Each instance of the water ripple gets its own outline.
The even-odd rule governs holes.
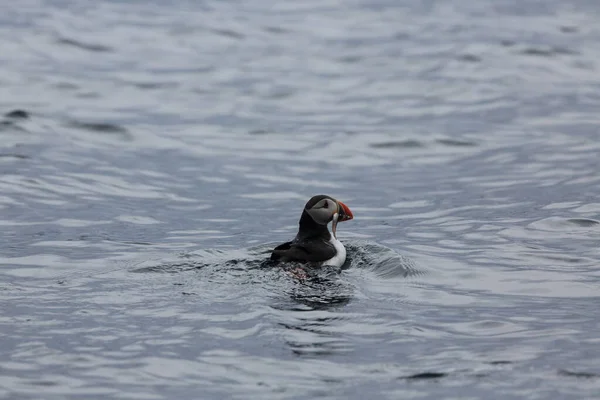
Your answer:
[[[318,398],[494,398],[590,398],[600,392],[597,305],[600,283],[598,141],[598,4],[585,0],[564,4],[554,1],[417,2],[413,1],[195,2],[85,2],[45,0],[0,7],[0,213],[0,329],[0,398],[10,398],[99,398],[171,399],[203,397],[279,399]],[[312,194],[324,192],[342,200],[354,211],[355,219],[337,230],[348,249],[348,262],[342,271],[315,271],[303,280],[265,262],[271,247],[295,235],[300,208]]]

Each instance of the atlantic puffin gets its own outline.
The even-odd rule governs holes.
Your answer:
[[[272,251],[270,259],[274,261],[289,262],[301,262],[314,267],[327,266],[341,267],[346,259],[346,250],[343,244],[337,239],[336,234],[337,222],[352,220],[353,215],[350,209],[342,202],[326,195],[316,195],[307,202],[302,212],[299,222],[299,229],[297,235],[292,241],[281,244]],[[329,231],[327,227],[331,221],[333,236]]]

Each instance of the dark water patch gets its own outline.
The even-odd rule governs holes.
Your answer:
[[[75,97],[83,99],[96,99],[101,97],[101,94],[97,92],[93,91],[84,91],[86,92],[77,93],[75,96]]]
[[[307,357],[330,356],[338,354],[348,353],[352,350],[346,342],[332,340],[322,343],[298,343],[291,341],[285,341],[294,355],[302,357]]]
[[[556,46],[558,47],[553,47],[553,51],[558,55],[580,55],[580,52],[576,50],[571,49],[566,47],[562,47]]]
[[[498,361],[493,361],[487,362],[487,364],[492,365],[506,365],[514,363],[512,361],[502,360],[496,360]]]
[[[519,51],[519,54],[530,56],[545,57],[549,58],[561,55],[575,55],[579,54],[577,51],[569,49],[565,47],[529,47]]]
[[[539,255],[538,253],[538,256],[540,256],[550,260],[564,262],[564,263],[575,264],[582,263],[588,260],[582,257],[576,257],[560,254],[562,255],[550,254],[543,254]]]
[[[593,62],[589,61],[580,60],[576,60],[571,64],[576,68],[591,71],[595,70],[596,68],[595,64]]]
[[[281,27],[275,26],[267,26],[263,28],[264,30],[264,31],[275,34],[282,34],[290,32],[286,29]]]
[[[473,63],[477,63],[482,61],[481,57],[471,54],[465,54],[457,57],[457,60],[465,62]]]
[[[348,64],[352,64],[357,63],[363,60],[363,58],[362,56],[354,55],[347,55],[349,56],[344,56],[337,59],[339,62]]]
[[[525,49],[520,51],[520,54],[534,56],[551,57],[555,55],[554,51],[550,48],[527,48]]]
[[[6,113],[4,116],[5,118],[14,119],[29,119],[30,117],[30,113],[24,110],[20,109],[16,109]]]
[[[271,133],[271,131],[263,129],[256,129],[248,131],[248,134],[253,135],[265,135]]]
[[[596,379],[600,378],[600,374],[587,372],[573,371],[562,369],[558,371],[559,376],[560,375],[570,377],[585,379]]]
[[[28,131],[24,128],[18,124],[19,123],[15,120],[11,120],[8,119],[4,120],[0,120],[0,132],[18,132],[27,133]]]
[[[212,33],[213,32],[221,36],[222,36],[235,39],[240,40],[245,38],[245,35],[236,31],[228,29],[212,29]]]
[[[502,40],[501,39],[500,44],[504,47],[511,47],[515,45],[516,44],[515,41],[506,39]]]
[[[118,125],[107,123],[91,123],[85,122],[73,121],[68,124],[73,127],[84,129],[97,132],[110,133],[120,133],[124,134],[128,133],[127,129]]]
[[[100,239],[106,242],[110,242],[124,244],[134,246],[150,246],[155,245],[155,243],[138,241],[126,241],[114,240],[107,237],[100,237]],[[78,237],[78,240],[86,241],[89,240],[96,240],[99,238],[97,237],[92,237],[88,235],[82,235]]]
[[[182,68],[172,68],[174,67],[166,68],[149,68],[145,69],[145,72],[157,75],[157,80],[160,75],[162,80],[164,75],[183,74],[193,74],[191,75],[200,74],[204,74],[209,73],[215,70],[215,66],[209,65],[211,66],[197,66]],[[206,89],[203,87],[200,89],[193,89],[192,91],[196,93],[206,93]]]
[[[588,229],[597,227],[600,223],[600,221],[587,218],[569,218],[569,219],[561,217],[549,217],[534,222],[529,225],[530,229],[545,231],[550,231],[557,232],[573,230],[580,230],[584,228]]]
[[[375,143],[369,144],[370,147],[375,148],[409,148],[407,149],[414,148],[422,148],[426,146],[423,142],[416,140],[403,140],[401,141],[394,141]]]
[[[69,46],[73,47],[92,52],[110,52],[114,50],[111,47],[99,44],[87,43],[78,40],[67,38],[61,38],[56,41],[60,44]]]
[[[152,90],[168,88],[175,88],[179,86],[180,85],[176,82],[160,82],[156,81],[158,82],[132,82],[131,84],[136,87],[140,89],[147,90]]]
[[[419,373],[402,377],[398,378],[400,379],[411,380],[431,380],[440,379],[448,376],[448,374],[447,373],[437,372],[421,372],[423,373]]]
[[[72,91],[79,90],[80,86],[76,84],[69,82],[58,82],[53,85],[54,88],[61,90],[68,91]]]
[[[31,380],[27,382],[27,383],[33,386],[37,386],[48,387],[56,386],[59,384],[56,382],[45,380]]]
[[[436,142],[443,145],[447,146],[458,147],[470,147],[475,146],[478,144],[476,142],[467,140],[453,139],[447,138],[443,138],[441,139],[436,139]]]
[[[132,138],[129,132],[126,128],[119,125],[114,124],[110,123],[94,122],[88,122],[76,121],[74,120],[67,123],[71,127],[79,129],[83,129],[91,132],[100,133],[118,134],[124,139],[130,139]]]
[[[575,33],[579,31],[579,28],[574,26],[560,26],[559,28],[560,32],[565,33]]]
[[[570,223],[581,227],[592,227],[597,225],[600,224],[600,221],[595,220],[591,219],[581,218],[571,218],[566,221]]]
[[[411,34],[407,32],[398,32],[393,35],[393,39],[398,40],[406,40],[410,38],[411,38]]]
[[[29,159],[30,157],[30,156],[22,154],[0,154],[0,158],[6,158],[25,159]]]
[[[293,89],[287,88],[280,88],[272,91],[264,96],[265,98],[274,99],[282,99],[287,98],[293,95],[295,91]]]

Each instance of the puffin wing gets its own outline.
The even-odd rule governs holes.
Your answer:
[[[320,240],[310,240],[312,241],[292,242],[286,242],[276,247],[271,254],[271,260],[291,261],[312,262],[318,262],[328,260],[336,255],[336,250],[330,243]]]
[[[274,248],[274,250],[272,251],[270,259],[273,260],[278,260],[283,257],[284,257],[287,252],[290,248],[292,243],[291,241],[282,244]]]

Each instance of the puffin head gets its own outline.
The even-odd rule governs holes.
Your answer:
[[[326,225],[330,222],[332,222],[332,232],[336,238],[336,228],[338,222],[347,221],[353,219],[353,215],[351,211],[344,203],[329,196],[323,195],[313,196],[305,205],[305,211],[318,225]]]

